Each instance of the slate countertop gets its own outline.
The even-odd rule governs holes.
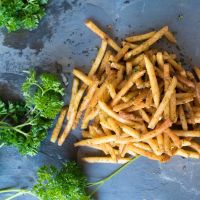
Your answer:
[[[64,73],[69,79],[69,84],[67,91],[66,102],[70,97],[71,79],[70,72],[73,67],[82,68],[85,72],[89,69],[92,60],[97,52],[97,48],[100,44],[100,39],[84,26],[85,19],[89,18],[93,19],[107,32],[118,41],[127,34],[139,33],[158,28],[164,25],[169,25],[170,30],[174,31],[178,41],[178,46],[173,47],[172,51],[179,52],[180,59],[185,63],[185,67],[190,67],[200,64],[200,39],[199,35],[200,25],[200,1],[194,0],[170,0],[166,1],[158,0],[70,0],[50,0],[47,9],[47,14],[41,22],[39,28],[31,32],[25,31],[20,31],[8,34],[3,28],[0,32],[0,94],[1,98],[17,99],[22,98],[19,92],[21,84],[25,78],[22,71],[29,69],[32,65],[39,71],[51,71],[59,74]],[[175,157],[168,163],[162,164],[143,158],[138,159],[135,163],[131,165],[104,185],[97,194],[96,199],[103,200],[186,200],[200,200],[200,162],[197,160],[186,159]],[[70,138],[65,142],[64,146],[60,147],[49,142],[49,135],[42,145],[39,154],[34,157],[21,157],[16,150],[10,147],[4,147],[0,149],[0,188],[7,187],[31,187],[36,179],[35,174],[38,166],[45,164],[54,164],[59,167],[59,160],[77,159],[80,162],[81,152],[74,149],[73,144],[79,136],[80,130],[78,129],[71,133]],[[99,164],[87,164],[79,162],[91,181],[103,177],[118,167],[117,165]],[[18,200],[30,200],[34,198],[28,196],[18,197]],[[112,29],[108,29],[108,25],[112,25]],[[166,46],[166,44],[161,44],[161,46]],[[4,199],[1,195],[0,199]],[[179,16],[182,16],[181,21]]]

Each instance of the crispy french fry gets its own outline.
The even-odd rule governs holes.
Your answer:
[[[115,95],[116,97],[116,92],[114,87],[113,84],[109,83],[107,84],[107,88],[112,99],[114,99]]]
[[[175,154],[176,155],[177,155],[187,158],[192,158],[199,159],[200,158],[200,154],[196,152],[191,151],[182,149],[178,149]]]
[[[125,45],[129,46],[130,49],[133,49],[137,47],[138,45],[139,44],[134,44],[129,42],[123,41],[121,43],[124,48]]]
[[[120,127],[118,123],[117,124],[117,120],[116,122],[113,118],[107,118],[107,122],[108,122],[111,128],[116,134],[118,136],[120,136],[122,132]]]
[[[169,86],[167,91],[164,96],[158,108],[152,118],[148,126],[149,128],[153,129],[155,127],[159,120],[161,115],[162,115],[163,112],[172,95],[176,86],[177,82],[176,76],[175,78],[174,76]]]
[[[182,144],[181,145],[181,140],[179,138],[174,132],[169,129],[166,129],[165,132],[171,139],[174,143],[176,147],[181,148]]]
[[[156,137],[157,139],[158,146],[161,153],[165,152],[164,151],[164,138],[163,134],[161,134]]]
[[[93,83],[92,79],[86,75],[82,72],[76,69],[73,69],[73,72],[74,76],[75,76],[79,79],[84,83],[87,85],[92,85]]]
[[[106,69],[110,64],[109,59],[111,55],[111,51],[109,50],[108,49],[105,53],[101,63],[98,69],[98,77],[99,77],[104,73],[102,72],[106,71]]]
[[[125,124],[130,125],[134,124],[131,120],[127,120],[122,118],[107,105],[105,105],[107,104],[101,101],[99,101],[98,104],[101,110],[103,111],[109,116],[120,122]]]
[[[113,62],[119,62],[127,51],[129,50],[130,46],[128,45],[124,45],[123,48],[121,48],[115,56],[113,60],[115,61]]]
[[[130,60],[130,62],[131,62],[133,66],[135,66],[139,64],[140,64],[140,62],[144,60],[144,54],[141,54],[136,57]]]
[[[187,120],[186,119],[184,111],[182,105],[179,105],[178,112],[179,112],[179,116],[181,123],[183,131],[184,130],[188,130]]]
[[[68,108],[69,107],[64,106],[61,110],[61,111],[56,124],[51,136],[51,142],[55,143],[57,139],[63,124]]]
[[[163,70],[164,68],[164,61],[163,57],[162,52],[158,52],[156,55],[157,62],[160,69]]]
[[[143,143],[144,142],[140,142],[136,143],[133,143],[134,146],[145,150],[148,151],[152,152],[152,150],[149,144]]]
[[[150,38],[146,41],[134,49],[125,54],[124,59],[127,60],[131,58],[133,56],[137,55],[142,52],[146,50],[153,44],[158,40],[168,31],[168,27],[166,26],[164,27],[157,32]]]
[[[132,63],[130,62],[126,62],[126,72],[127,76],[130,76],[132,71]]]
[[[74,78],[72,86],[71,98],[68,111],[67,116],[68,121],[70,116],[71,115],[71,111],[73,106],[76,94],[78,90],[79,80],[76,78]]]
[[[145,63],[147,71],[148,76],[149,76],[151,88],[152,93],[154,101],[156,107],[158,107],[160,100],[160,93],[157,80],[155,73],[154,68],[151,62],[147,56],[144,56]]]
[[[179,75],[177,75],[177,77],[178,81],[179,81],[187,86],[191,88],[195,88],[195,84],[191,81],[184,77]]]
[[[162,134],[167,128],[171,127],[172,123],[168,118],[167,120],[166,120],[159,126],[155,129],[146,133],[145,132],[142,136],[141,134],[140,140],[143,141],[147,140],[148,139],[153,138],[159,135],[160,134]]]
[[[188,130],[190,131],[186,130],[187,131],[183,130],[170,130],[173,132],[178,136],[181,137],[200,137],[200,131],[196,130],[194,131]]]
[[[170,139],[167,133],[164,133],[164,149],[165,153],[171,156],[172,156],[171,145]]]
[[[172,33],[171,31],[170,33],[169,29],[165,34],[165,36],[169,42],[175,43],[176,44],[177,43],[176,39]]]
[[[195,72],[200,82],[200,71],[199,67],[195,66],[194,69]]]
[[[186,104],[193,101],[194,99],[194,97],[193,96],[189,96],[181,99],[177,99],[176,101],[176,105],[179,105]]]
[[[118,164],[122,164],[126,163],[132,159],[130,158],[118,158],[117,160],[113,160],[112,157],[83,157],[82,160],[89,163],[107,163]]]
[[[196,150],[200,155],[200,146],[197,142],[191,141],[189,142],[192,144],[188,145],[193,149]]]
[[[146,40],[152,37],[156,32],[154,31],[151,32],[139,35],[129,36],[131,37],[127,37],[124,39],[128,42],[136,42]]]
[[[159,156],[164,152],[162,151],[161,151],[158,145],[158,143],[156,139],[148,139],[146,142],[148,143],[154,153]]]
[[[145,122],[149,123],[150,122],[150,118],[147,113],[146,113],[144,109],[140,109],[139,112],[139,113]]]
[[[126,125],[120,125],[120,126],[125,133],[133,137],[134,138],[140,138],[140,132],[139,131],[132,128]]]
[[[169,103],[170,113],[170,118],[172,122],[175,122],[177,118],[176,109],[176,91],[174,88],[174,91],[172,95]]]
[[[117,52],[121,50],[121,49],[117,44],[116,42],[115,42],[105,33],[90,20],[87,20],[85,23],[86,26],[95,33],[103,40],[107,41],[110,46],[115,50],[117,51]]]

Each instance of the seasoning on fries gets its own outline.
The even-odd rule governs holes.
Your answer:
[[[161,162],[168,162],[172,156],[200,159],[200,145],[193,139],[200,138],[200,131],[196,128],[200,122],[200,68],[194,66],[194,74],[184,69],[181,64],[177,59],[175,54],[151,48],[151,46],[163,37],[166,37],[169,42],[176,43],[176,39],[166,25],[158,31],[154,31],[138,35],[127,37],[121,42],[121,47],[94,23],[90,20],[86,20],[86,26],[95,33],[102,39],[101,45],[96,58],[88,74],[83,73],[78,69],[73,69],[74,78],[71,98],[68,111],[64,107],[59,117],[51,138],[51,142],[56,142],[58,137],[58,144],[62,145],[72,129],[77,127],[77,125],[83,115],[81,127],[83,139],[75,143],[75,147],[82,146],[86,146],[100,151],[103,156],[84,157],[83,160],[90,163],[115,163],[120,164],[128,162],[131,158],[140,155]],[[63,133],[59,136],[59,133],[66,114],[68,121]]]

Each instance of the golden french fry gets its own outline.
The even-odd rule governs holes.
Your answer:
[[[137,79],[143,76],[145,72],[145,69],[144,71],[138,72],[134,74],[134,73],[132,74],[122,89],[120,90],[112,101],[111,104],[112,107],[118,103],[120,101],[121,97],[125,95],[133,85]]]
[[[148,139],[153,138],[159,135],[160,134],[161,134],[168,128],[172,125],[172,122],[168,119],[166,120],[159,126],[155,129],[146,133],[145,132],[142,136],[141,134],[140,140],[143,141],[147,140]]]
[[[92,85],[93,83],[92,79],[86,75],[82,72],[76,69],[73,69],[73,75],[77,77],[79,79],[84,83],[87,85]]]
[[[149,76],[151,88],[152,93],[154,101],[156,107],[158,107],[160,100],[160,93],[157,80],[154,69],[154,67],[151,62],[147,56],[144,56],[145,63],[147,71],[148,76]]]
[[[109,50],[108,49],[105,53],[101,63],[98,69],[98,77],[102,77],[101,76],[103,73],[104,71],[105,73],[106,69],[110,64],[109,59],[111,55],[111,51]]]
[[[169,110],[170,116],[170,118],[172,122],[175,122],[177,118],[176,109],[176,91],[174,88],[174,91],[171,97],[169,104],[170,112]]]
[[[127,76],[130,76],[132,71],[132,67],[133,67],[131,62],[126,62],[126,72]]]
[[[72,88],[71,97],[69,107],[67,115],[67,116],[68,121],[71,114],[71,111],[73,106],[76,94],[78,90],[79,80],[76,78],[75,77],[73,81]]]
[[[120,49],[113,59],[114,62],[119,62],[128,50],[129,50],[130,46],[128,45],[124,45],[123,48]]]
[[[165,132],[171,139],[174,143],[176,147],[181,148],[182,144],[181,145],[181,140],[179,138],[174,132],[169,129],[166,129]]]
[[[95,33],[103,40],[107,41],[110,46],[115,50],[117,51],[117,52],[121,50],[121,49],[117,44],[116,42],[115,42],[105,33],[90,20],[86,20],[85,25],[91,30]]]
[[[177,75],[177,77],[178,81],[179,81],[189,87],[194,88],[195,88],[195,84],[191,81],[184,77],[179,75]]]
[[[140,138],[140,132],[139,131],[132,128],[126,125],[120,125],[120,126],[125,133],[133,137],[134,138],[138,138],[136,139]]]
[[[107,46],[107,42],[104,40],[102,40],[101,46],[98,52],[94,62],[89,72],[88,76],[93,76],[96,72],[97,71],[100,64],[106,51]]]
[[[180,105],[189,103],[190,102],[194,101],[194,97],[192,96],[187,96],[189,97],[185,97],[181,99],[177,99],[176,101],[176,105]]]
[[[165,153],[169,155],[170,156],[172,156],[172,152],[170,139],[167,133],[164,133],[164,149]]]
[[[173,93],[175,88],[176,88],[177,82],[176,76],[175,78],[174,76],[169,86],[167,91],[164,96],[158,108],[152,118],[148,126],[149,128],[153,129],[155,127],[159,120],[167,104],[167,102],[168,104]]]
[[[163,134],[161,134],[156,137],[157,139],[158,146],[161,153],[165,152],[164,151],[164,138]]]
[[[160,149],[158,143],[156,139],[148,139],[146,142],[148,143],[154,153],[159,156],[164,152],[160,150],[162,149]]]
[[[186,119],[184,111],[182,105],[179,105],[178,112],[179,112],[179,116],[181,123],[183,131],[184,130],[188,130],[187,120]]]
[[[117,124],[117,120],[116,122],[113,118],[107,118],[107,121],[111,128],[116,134],[118,136],[120,136],[122,132],[120,127],[118,123]]]
[[[118,158],[117,160],[113,160],[112,157],[83,157],[82,160],[89,163],[107,163],[118,164],[122,164],[126,163],[132,159],[130,158]]]
[[[139,112],[139,113],[144,121],[148,123],[150,122],[150,118],[147,113],[146,113],[144,109],[140,109]]]
[[[115,95],[116,97],[116,92],[114,87],[112,83],[108,83],[107,86],[107,88],[112,99],[114,99]]]
[[[141,54],[136,57],[130,60],[130,61],[132,64],[132,66],[136,66],[140,64],[140,61],[141,63],[144,59],[144,54]]]
[[[61,111],[56,124],[51,136],[51,142],[55,143],[57,139],[63,124],[68,108],[69,107],[64,106],[61,110]]]
[[[127,60],[131,58],[133,56],[137,55],[142,52],[146,50],[153,44],[157,41],[168,31],[168,27],[166,26],[164,27],[157,32],[150,38],[146,41],[134,49],[125,54],[124,59]]]
[[[169,41],[176,44],[177,42],[175,36],[172,34],[173,33],[168,30],[165,34],[165,36],[167,39]]]
[[[196,150],[200,155],[200,145],[197,143],[193,141],[190,141],[191,144],[189,145],[192,149]]]
[[[164,61],[162,52],[158,52],[156,55],[156,59],[159,67],[162,71],[164,68]]]
[[[173,132],[178,136],[181,137],[200,137],[200,131],[196,130],[192,131],[193,130],[185,130],[187,131],[183,130],[170,130]]]
[[[138,35],[127,37],[124,39],[128,42],[136,42],[146,40],[152,37],[156,32],[154,31],[147,33],[139,35]]]
[[[200,158],[200,154],[196,152],[191,151],[182,149],[178,149],[175,154],[176,155],[177,155],[187,158],[192,158],[199,159]]]
[[[194,69],[195,72],[200,82],[200,71],[199,67],[195,66]]]
[[[124,48],[125,45],[129,46],[130,49],[134,49],[135,48],[139,45],[131,43],[130,42],[122,41],[121,43]]]

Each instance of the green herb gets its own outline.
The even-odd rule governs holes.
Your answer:
[[[44,6],[47,4],[48,0],[1,0],[0,3],[0,27],[5,26],[9,32],[14,31],[21,29],[26,29],[31,30],[37,28],[38,24],[41,19],[45,14],[45,10]]]
[[[178,16],[178,20],[181,21],[184,19],[184,15],[180,14]]]
[[[18,103],[14,104],[10,102],[5,103],[0,100],[0,146],[4,145],[8,145],[16,147],[22,155],[28,155],[32,156],[37,154],[41,141],[44,139],[48,130],[52,125],[53,120],[62,107],[63,105],[62,97],[63,95],[63,89],[60,82],[54,75],[48,74],[42,74],[37,81],[35,72],[31,71],[28,77],[24,83],[22,88],[24,97],[25,97],[25,102],[20,104]]]
[[[74,162],[68,162],[63,165],[63,166],[59,172],[55,167],[51,166],[50,167],[46,166],[39,168],[37,175],[38,175],[38,179],[36,184],[33,187],[31,191],[24,189],[4,189],[0,190],[0,194],[3,193],[7,193],[14,192],[15,194],[6,199],[12,199],[18,196],[20,196],[24,194],[28,194],[37,197],[38,199],[45,200],[89,200],[91,196],[88,196],[86,192],[87,180],[85,176],[81,171],[77,164]]]

